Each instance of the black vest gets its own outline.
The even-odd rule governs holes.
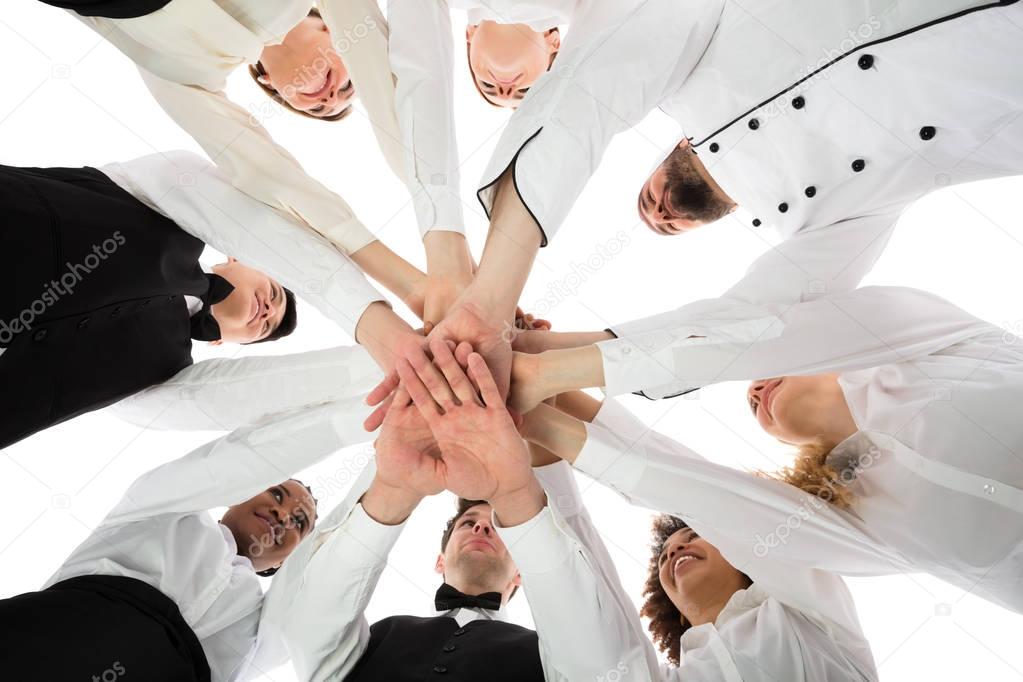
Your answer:
[[[169,4],[172,0],[40,0],[45,4],[72,11],[84,16],[115,18],[120,19],[141,17],[156,11]]]
[[[0,447],[4,447],[35,432],[88,411],[98,409],[152,385],[164,381],[192,363],[189,314],[183,295],[204,296],[210,285],[198,262],[204,244],[123,190],[96,169],[33,169],[0,166],[0,347],[7,347],[0,361]]]
[[[544,675],[539,655],[538,638],[534,631],[502,621],[476,620],[460,628],[454,619],[446,616],[428,618],[396,616],[379,621],[371,626],[369,646],[350,675],[345,678],[345,682],[409,682],[449,680],[471,682],[544,682]]]

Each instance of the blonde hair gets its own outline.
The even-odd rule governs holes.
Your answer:
[[[759,472],[762,476],[787,483],[807,493],[815,496],[842,509],[849,509],[856,497],[847,487],[848,479],[844,479],[840,473],[825,463],[834,446],[819,440],[814,442],[800,446],[793,464],[776,472]]]

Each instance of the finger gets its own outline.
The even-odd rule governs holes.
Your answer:
[[[434,400],[445,410],[455,407],[455,395],[441,371],[427,355],[423,348],[416,348],[406,353],[406,359],[422,382],[430,392]],[[444,347],[443,339],[439,339],[439,347]]]
[[[468,357],[473,352],[473,348],[471,344],[463,341],[464,342],[459,343],[455,351],[455,357],[461,367],[468,367]]]
[[[434,341],[431,345],[431,350],[434,356],[435,364],[439,367],[458,400],[463,404],[478,402],[476,391],[462,368],[458,363],[448,344],[442,341]]]
[[[533,328],[537,330],[550,331],[552,328],[552,324],[549,320],[543,319],[537,319],[533,321]]]
[[[367,432],[372,432],[378,429],[383,423],[390,408],[393,403],[393,397],[387,399],[380,405],[364,420],[363,427]]]
[[[430,392],[407,359],[402,358],[397,361],[396,367],[405,389],[420,412],[427,421],[433,420],[441,415],[440,407],[434,400]]]
[[[474,353],[469,356],[469,370],[479,387],[484,403],[488,408],[499,407],[504,408],[506,402],[502,397],[494,379],[482,356],[477,353]]]
[[[366,396],[366,403],[371,406],[377,405],[390,396],[399,383],[399,378],[397,373],[392,371]]]
[[[424,321],[423,332],[424,336],[430,334],[433,330],[436,325],[430,321]]]

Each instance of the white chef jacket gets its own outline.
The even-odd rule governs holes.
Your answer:
[[[210,246],[276,279],[311,303],[353,337],[359,320],[369,304],[385,299],[366,279],[359,267],[324,238],[287,216],[248,196],[234,187],[220,170],[198,155],[181,150],[150,155],[126,162],[109,164],[99,169],[113,181],[148,206],[172,220],[184,230]]]
[[[390,64],[396,78],[395,103],[405,151],[405,171],[422,235],[433,229],[465,232],[459,173],[461,162],[458,151],[453,106],[454,78],[454,57],[462,58],[461,44],[456,51],[451,38],[451,9],[466,10],[468,24],[477,24],[485,20],[506,24],[525,24],[538,32],[571,23],[566,45],[587,41],[638,0],[438,0],[388,0],[388,19],[391,30],[389,48]]]
[[[375,463],[370,461],[344,502],[318,523],[313,535],[307,538],[283,566],[266,597],[260,631],[284,637],[299,678],[313,682],[345,679],[365,651],[369,638],[369,625],[363,616],[391,549],[405,526],[382,526],[367,515],[358,501],[369,486],[375,473]],[[579,577],[570,591],[574,598],[593,600],[607,578],[581,566],[587,561],[577,545],[566,552],[556,533],[523,533],[514,529],[500,529],[502,539],[507,532],[515,546],[513,553],[524,582],[556,565]],[[614,622],[573,623],[573,631],[585,630],[582,637],[570,637],[571,631],[538,631],[541,661],[548,681],[568,682],[583,679],[572,674],[589,659],[604,658],[593,642],[611,643],[623,631],[620,618]],[[569,528],[571,523],[560,519],[558,510],[564,509],[570,516],[582,508],[576,487],[561,487],[572,475],[546,475],[543,470],[536,470],[551,500],[559,500],[556,510],[547,509],[541,516],[554,522],[559,529]],[[430,610],[431,615],[449,615],[461,625],[479,618],[506,619],[503,611],[465,608],[443,613]],[[566,656],[566,647],[573,653]]]
[[[255,115],[230,101],[224,93],[226,78],[236,68],[257,62],[265,46],[280,44],[286,34],[308,14],[313,0],[189,0],[172,2],[147,16],[129,19],[74,16],[108,40],[139,66],[145,83],[166,113],[195,138],[235,186],[248,194],[303,221],[347,253],[355,252],[377,238],[357,219],[342,198],[308,175],[288,152],[274,143]],[[325,0],[318,5],[333,36],[362,35],[344,50],[343,60],[367,110],[382,149],[393,169],[400,169],[397,124],[393,108],[393,83],[386,59],[387,26],[374,0]]]
[[[750,552],[847,575],[875,575],[908,571],[927,572],[1014,611],[1023,612],[1023,459],[1023,434],[1016,406],[1023,397],[1023,345],[1017,337],[975,318],[936,297],[909,289],[868,288],[796,305],[783,317],[787,325],[778,337],[744,344],[715,344],[712,330],[688,348],[679,343],[671,360],[679,376],[699,376],[701,383],[827,372],[840,372],[839,383],[859,431],[834,449],[827,462],[843,476],[856,499],[851,511],[840,511],[790,486],[705,462],[685,446],[660,436],[631,446],[597,426],[589,430],[589,442],[577,465],[648,506],[679,514],[695,523],[711,523],[705,534],[711,544],[736,543]]]
[[[344,447],[365,439],[360,422],[368,410],[357,404],[330,405],[282,415],[236,431],[144,475],[129,487],[124,497],[47,582],[45,587],[81,575],[112,575],[138,579],[160,590],[176,603],[184,619],[201,643],[215,682],[250,679],[286,662],[286,655],[282,643],[258,630],[263,596],[260,583],[249,560],[238,555],[233,535],[206,511],[243,502]]]
[[[555,233],[598,164],[609,141],[658,106],[678,120],[722,189],[756,216],[755,225],[775,225],[788,240],[758,261],[744,279],[717,302],[721,305],[778,300],[796,301],[855,287],[881,254],[900,213],[915,199],[940,186],[1023,172],[1023,82],[1008,64],[1023,64],[1023,48],[1017,34],[1023,5],[970,0],[768,1],[751,8],[747,3],[706,1],[650,3],[606,40],[596,40],[590,54],[564,51],[543,91],[534,92],[513,116],[481,181],[480,199],[488,210],[493,200],[492,184],[514,162],[517,191],[547,237]]]

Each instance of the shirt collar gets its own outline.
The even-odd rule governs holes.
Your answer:
[[[433,617],[449,617],[455,619],[461,626],[469,622],[477,620],[491,620],[503,622],[509,622],[506,608],[502,607],[500,610],[494,611],[487,609],[465,608],[459,608],[446,611],[441,611],[433,610]]]
[[[218,522],[218,526],[232,556],[232,566],[243,566],[255,572],[255,569],[251,562],[248,558],[238,554],[238,550],[236,541],[231,531],[223,524]]]
[[[681,652],[705,647],[713,636],[730,622],[739,616],[758,607],[771,596],[755,582],[748,588],[736,591],[730,598],[714,622],[688,628],[681,636]]]

